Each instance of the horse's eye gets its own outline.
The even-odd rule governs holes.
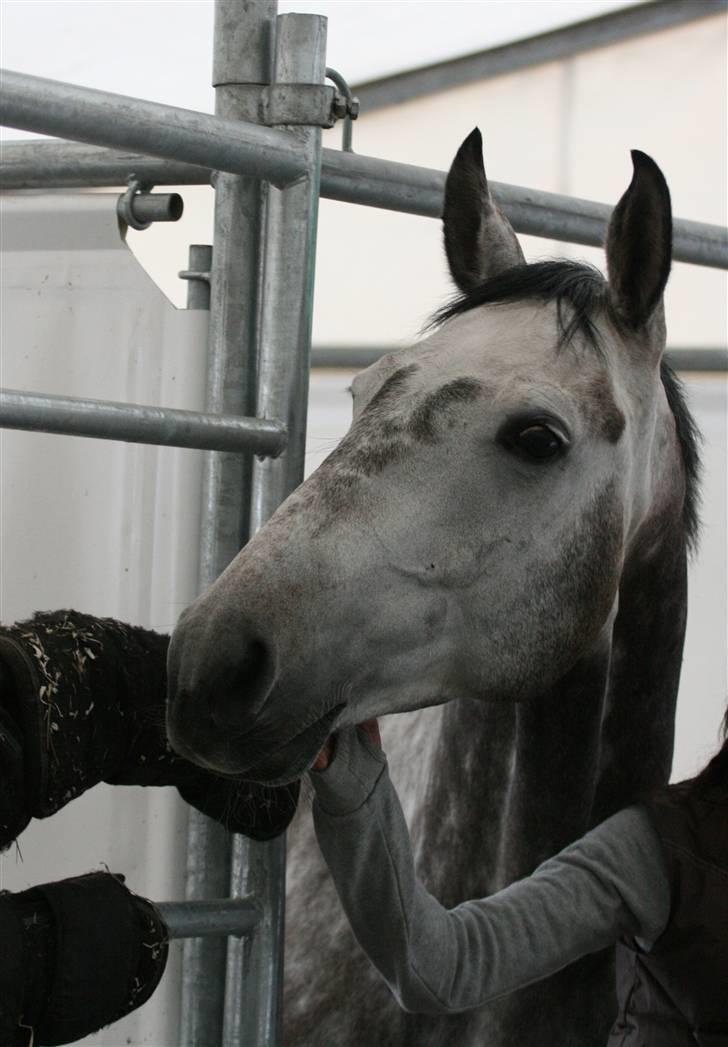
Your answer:
[[[507,442],[507,446],[533,459],[545,461],[554,457],[564,448],[565,443],[562,437],[544,424],[533,424],[511,433]]]

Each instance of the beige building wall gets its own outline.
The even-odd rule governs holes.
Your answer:
[[[354,126],[354,149],[360,153],[445,171],[460,143],[476,124],[484,134],[487,172],[492,179],[615,204],[631,178],[630,148],[639,148],[653,156],[667,175],[676,216],[725,225],[727,210],[728,114],[726,73],[727,17],[719,15],[495,78],[452,89],[360,116]],[[316,344],[353,345],[404,344],[415,338],[423,322],[452,289],[444,264],[439,221],[323,200],[320,210],[314,326]],[[675,264],[667,296],[669,341],[671,345],[725,346],[727,313],[726,276],[722,271]],[[183,306],[186,289],[175,273],[186,266],[187,244],[212,241],[212,191],[205,187],[182,187],[186,216],[175,226],[157,226],[142,233],[129,232],[129,244],[172,301]],[[569,255],[604,265],[601,250],[526,237],[522,239],[528,259]],[[340,128],[323,133],[325,146],[339,146]]]
[[[726,19],[720,15],[560,61],[446,91],[362,116],[353,127],[356,152],[427,167],[446,169],[462,139],[478,124],[485,141],[486,170],[491,179],[615,204],[631,178],[630,148],[640,148],[659,162],[669,182],[676,216],[725,225],[727,176]],[[314,340],[320,344],[387,343],[414,338],[423,320],[451,289],[441,248],[439,222],[324,201],[321,206]],[[671,345],[726,345],[726,277],[724,272],[677,264],[667,295],[668,327]],[[528,259],[568,255],[603,265],[602,251],[526,237],[522,238]]]

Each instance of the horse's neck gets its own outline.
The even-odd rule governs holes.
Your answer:
[[[674,716],[685,623],[686,590],[684,541],[677,532],[645,535],[637,542],[623,573],[618,614],[610,635],[603,635],[598,646],[545,694],[519,705],[464,701],[414,714],[411,730],[416,751],[408,751],[408,763],[399,783],[415,842],[419,871],[427,886],[447,905],[489,893],[528,873],[538,864],[647,789],[667,779],[672,753]],[[407,718],[395,717],[402,721],[395,750],[407,746]],[[393,750],[391,763],[397,769],[401,756]]]
[[[668,780],[673,756],[675,706],[677,699],[687,615],[687,552],[682,523],[676,522],[670,528],[663,519],[662,526],[646,524],[639,534],[623,571],[620,589],[620,607],[613,631],[609,690],[603,726],[599,783],[594,805],[593,822],[600,821],[642,793]]]
[[[412,822],[418,845],[419,871],[428,886],[444,904],[453,905],[469,897],[483,896],[532,871],[537,864],[583,833],[589,824],[597,781],[603,700],[606,690],[609,656],[607,647],[581,662],[547,694],[523,704],[489,703],[473,700],[451,703],[442,710],[439,737],[422,806]]]

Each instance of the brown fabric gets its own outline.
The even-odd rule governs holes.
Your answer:
[[[667,927],[649,952],[643,951],[635,941],[621,941],[617,948],[617,987],[621,1010],[607,1045],[613,1047],[728,1047],[728,788],[716,787],[699,796],[691,795],[688,782],[668,788],[645,804],[662,841],[671,884],[672,908]]]

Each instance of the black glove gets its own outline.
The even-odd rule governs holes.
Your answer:
[[[167,959],[167,929],[153,904],[131,893],[119,878],[109,873],[94,873],[36,887],[18,894],[0,893],[0,1044],[4,1047],[41,1043],[50,1047],[75,1041],[135,1010],[149,999],[162,977]]]
[[[0,629],[0,847],[8,845],[33,817],[45,818],[100,781],[123,785],[175,785],[185,800],[229,829],[263,841],[283,832],[295,812],[299,784],[274,787],[218,776],[183,759],[171,750],[165,734],[166,658],[170,637],[110,619],[97,618],[74,611],[38,613],[31,620]]]
[[[14,839],[25,827],[29,820],[25,795],[25,777],[23,748],[20,740],[22,731],[10,712],[9,708],[4,707],[5,696],[9,693],[11,684],[9,675],[0,660],[0,850]]]

